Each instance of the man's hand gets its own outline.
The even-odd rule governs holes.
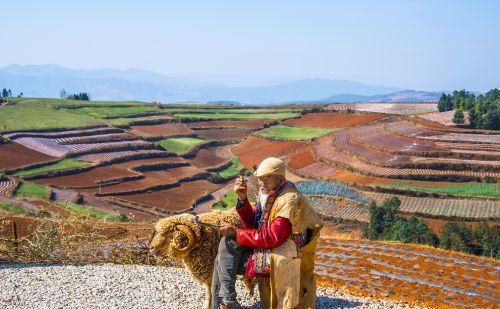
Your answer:
[[[236,227],[230,224],[226,223],[225,223],[221,225],[220,230],[222,234],[224,237],[228,237],[232,236],[235,237],[237,233],[236,232]]]
[[[236,180],[234,188],[234,190],[238,196],[241,201],[242,201],[246,200],[247,196],[247,187],[246,182],[243,176],[239,176]]]

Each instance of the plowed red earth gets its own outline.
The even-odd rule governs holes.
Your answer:
[[[130,133],[138,136],[145,137],[170,136],[185,134],[189,134],[193,132],[182,123],[167,123],[165,124],[152,125],[138,126],[132,126]]]
[[[185,162],[182,158],[172,157],[168,158],[157,158],[136,160],[95,168],[89,171],[77,174],[35,180],[37,183],[53,185],[64,187],[72,187],[74,188],[96,186],[96,181],[109,180],[122,177],[140,175],[136,172],[130,171],[128,169],[135,166],[146,164],[181,162]]]
[[[225,141],[237,141],[242,140],[246,137],[251,134],[250,130],[225,128],[223,129],[218,129],[196,130],[195,132],[200,138],[208,140]]]
[[[269,120],[243,120],[239,121],[235,120],[229,120],[227,121],[208,121],[196,122],[188,123],[187,125],[192,128],[216,128],[220,127],[231,128],[237,128],[256,129],[263,128],[265,124],[273,122]]]
[[[306,142],[302,141],[272,141],[267,139],[251,136],[234,148],[232,150],[233,154],[239,157],[240,162],[248,169],[252,169],[253,165],[258,165],[262,160],[268,157],[281,157],[286,155],[301,146],[306,145]]]
[[[54,160],[57,158],[55,157],[49,156],[36,151],[32,150],[17,143],[11,143],[5,144],[0,144],[0,169],[11,169],[36,163]]]
[[[193,159],[186,160],[192,165],[199,168],[204,168],[216,166],[220,165],[230,160],[232,156],[230,149],[232,145],[217,147],[204,148],[199,150],[198,151]]]
[[[436,249],[428,247],[398,244],[348,240],[322,239],[319,243],[319,250],[316,261],[316,272],[318,281],[323,284],[344,287],[355,293],[372,296],[378,298],[387,298],[401,300],[412,303],[418,303],[439,308],[497,308],[500,295],[500,278],[499,274],[500,264],[496,261]]]
[[[148,193],[120,196],[119,199],[127,200],[139,203],[153,206],[172,211],[180,211],[189,209],[194,201],[199,197],[205,194],[218,189],[225,185],[223,184],[217,185],[204,180],[200,180],[191,182],[182,183],[181,186],[166,190],[156,191]]]
[[[145,178],[140,180],[128,181],[109,186],[102,186],[100,190],[101,193],[113,193],[122,192],[141,189],[149,187],[163,184],[174,183],[179,179],[190,176],[192,176],[200,172],[200,170],[194,167],[190,166],[186,166],[184,167],[180,167],[167,169],[159,171],[142,172]],[[99,188],[93,188],[89,189],[83,189],[80,191],[90,193],[99,192]]]
[[[59,186],[62,187],[78,187],[95,186],[97,181],[103,181],[121,177],[138,175],[136,173],[119,168],[115,166],[105,166],[101,167],[95,168],[89,171],[77,174],[67,175],[58,177],[38,179],[34,180],[34,182],[42,184]]]
[[[299,169],[307,166],[311,164],[315,163],[315,161],[312,152],[312,145],[309,144],[299,149],[296,153],[290,154],[288,164],[289,167],[293,169]]]
[[[34,200],[31,202],[41,209],[48,211],[52,214],[54,214],[68,217],[71,216],[78,216],[77,214],[69,210],[64,207],[50,203],[46,201],[40,200]]]
[[[344,127],[348,127],[360,124],[367,123],[379,119],[386,117],[382,114],[347,114],[325,113],[309,113],[300,118],[294,119],[289,119],[282,122],[286,125],[296,126],[313,127],[324,127],[329,128]]]

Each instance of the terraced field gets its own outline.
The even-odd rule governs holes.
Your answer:
[[[377,297],[385,297],[442,308],[496,308],[500,297],[500,264],[496,261],[449,253],[444,251],[420,246],[348,240],[321,239],[318,246],[319,250],[315,263],[317,279],[321,283],[333,286],[344,287],[355,293]]]
[[[368,209],[365,205],[344,199],[323,197],[312,196],[308,196],[308,199],[315,211],[319,213],[322,217],[364,222],[368,223],[370,215]]]
[[[399,195],[379,193],[373,193],[369,192],[364,194],[369,198],[373,199],[379,203],[396,195],[401,200],[400,211],[408,213],[417,213],[434,216],[443,217],[452,217],[476,219],[500,219],[500,199],[477,199],[469,198],[465,199],[455,198],[448,198],[444,199],[438,198],[429,198],[415,197]]]

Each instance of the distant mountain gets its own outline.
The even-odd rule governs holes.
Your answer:
[[[10,65],[0,69],[0,88],[10,88],[15,95],[22,91],[26,97],[58,97],[61,89],[65,89],[68,93],[77,92],[89,92],[92,100],[133,100],[150,102],[155,101],[166,103],[185,101],[205,102],[212,101],[236,101],[242,104],[274,104],[293,101],[322,101],[326,100],[336,102],[389,100],[396,101],[433,100],[434,96],[426,92],[409,91],[394,87],[368,85],[357,82],[342,80],[312,79],[305,79],[268,86],[242,87],[221,86],[185,79],[170,77],[157,73],[138,69],[120,70],[108,68],[92,70],[80,70],[70,69],[55,65]]]
[[[438,101],[442,93],[443,92],[430,92],[410,90],[403,90],[382,95],[364,96],[360,95],[348,94],[344,94],[332,96],[324,99],[324,101],[336,103],[335,102],[343,103],[350,102],[431,102]]]

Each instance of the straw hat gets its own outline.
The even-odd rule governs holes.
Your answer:
[[[262,161],[255,172],[254,173],[255,176],[260,177],[270,175],[280,175],[284,177],[285,175],[285,165],[283,161],[277,158],[271,157],[269,157]]]

